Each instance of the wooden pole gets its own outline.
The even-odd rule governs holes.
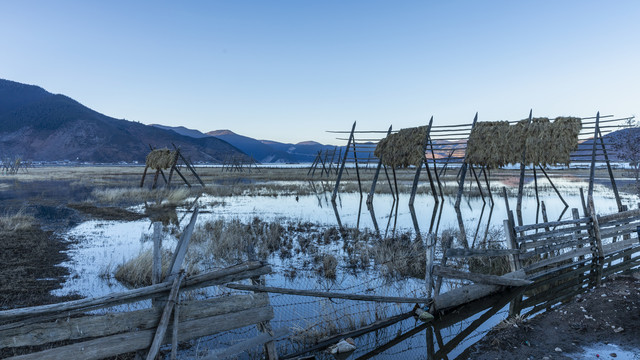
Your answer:
[[[437,164],[433,145],[433,141],[429,137],[429,141],[432,157],[433,165],[433,169],[438,186],[438,188],[440,195],[441,198],[444,202],[444,196],[440,179],[440,177],[437,170]]]
[[[381,168],[382,166],[382,157],[383,155],[381,154],[380,158],[377,165],[376,172],[375,172],[371,188],[369,194],[367,198],[367,205],[371,205],[373,200],[374,195],[376,186]],[[392,130],[392,126],[390,126],[387,133],[388,137]]]
[[[314,175],[310,173],[313,172],[312,171],[312,169],[315,174],[315,167],[318,161],[318,156],[317,154],[309,169],[307,173],[307,176],[311,175],[312,176]]]
[[[534,184],[535,195],[536,197],[536,201],[538,205],[540,204],[538,188],[537,175],[535,165],[533,165],[532,168],[533,172]]]
[[[463,161],[460,172],[460,179],[458,192],[456,200],[454,207],[459,209],[461,201],[462,193],[464,189],[464,183],[466,175],[467,167],[467,162]],[[473,132],[473,130],[477,121],[478,115],[478,113],[476,113],[474,119],[472,123],[471,132]]]
[[[428,233],[426,240],[427,249],[426,258],[426,263],[425,284],[427,292],[427,298],[431,298],[434,286],[433,277],[433,267],[435,251],[435,246],[436,238],[434,233]]]
[[[348,154],[348,151],[352,142],[354,138],[354,133],[356,125],[356,122],[354,121],[348,141],[343,160],[339,170],[331,200],[333,202],[335,202],[340,183],[341,178],[344,170]]]
[[[560,192],[556,187],[547,173],[542,166],[539,166],[540,169],[543,173],[546,178],[549,182],[556,193],[565,206],[566,207],[568,207],[568,204],[562,196]]]
[[[624,211],[620,196],[618,190],[615,180],[610,162],[601,131],[598,126],[598,133],[605,160],[607,165],[608,173],[610,177],[612,187],[616,201],[619,213],[620,212]]]
[[[418,184],[419,179],[422,167],[422,161],[419,166],[416,167],[416,171],[414,177],[411,193],[409,201],[409,206],[413,206]]]
[[[170,168],[169,178],[168,179],[167,186],[170,186],[174,170],[176,167],[177,162],[178,160],[178,156],[177,152],[176,152]]]
[[[162,222],[153,222],[153,254],[152,277],[152,284],[157,284],[162,282]]]
[[[599,121],[600,115],[598,111],[597,113],[593,141],[592,154],[590,172],[589,182],[588,195],[588,199],[592,199],[593,195],[593,191],[595,174],[596,149],[597,142],[599,129]]]
[[[481,184],[474,167],[472,166],[474,165],[470,165],[470,168],[473,175],[476,181],[481,197],[484,204],[486,204],[486,203],[483,191],[482,192]]]
[[[494,204],[494,200],[492,195],[491,188],[489,180],[487,173],[487,167],[485,166],[483,166],[481,170],[484,176],[485,183],[487,187],[487,190],[489,197],[491,201],[492,207]]]
[[[356,146],[355,137],[354,140],[352,143],[353,149],[353,153],[356,171],[357,178],[360,195],[361,199],[363,196],[362,188],[361,184],[361,180],[359,171],[359,167],[357,157]]]
[[[152,189],[155,189],[157,185],[157,182],[160,171],[161,170],[157,169],[155,174],[152,186]]]
[[[142,178],[140,183],[140,187],[142,188],[144,184],[145,176],[146,178],[147,171],[149,167],[147,166],[146,165],[142,176]]]
[[[186,166],[192,173],[203,187],[205,187],[204,183],[198,175],[193,167],[189,161],[183,156],[178,148],[172,142],[172,144],[174,148],[177,152],[179,157],[182,159]]]
[[[455,151],[456,150],[451,150],[444,165],[440,170],[440,174],[439,175],[444,177],[446,174],[446,170],[449,163]]]
[[[392,183],[386,165],[384,165],[384,169],[388,185],[389,185],[390,190],[392,197],[395,203],[396,198],[395,193],[394,194]]]
[[[526,149],[526,144],[523,144],[522,160],[520,166],[520,176],[519,181],[517,201],[516,212],[518,219],[518,223],[521,227],[522,223],[522,217],[521,208],[523,192],[524,180],[525,175]],[[527,125],[531,124],[532,118],[532,108],[529,114]]]
[[[173,285],[170,292],[167,303],[165,307],[159,323],[158,327],[148,354],[146,358],[148,360],[153,360],[157,355],[165,335],[168,327],[171,314],[177,298],[179,294],[179,288],[183,277],[183,273],[177,274],[177,275],[173,281]]]

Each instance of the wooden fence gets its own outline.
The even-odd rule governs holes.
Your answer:
[[[185,277],[181,269],[198,214],[197,207],[177,244],[167,278],[161,281],[160,258],[161,240],[159,223],[154,224],[154,262],[152,272],[153,285],[104,296],[48,305],[0,311],[0,356],[15,356],[11,359],[99,359],[126,353],[148,350],[146,356],[148,360],[156,358],[161,346],[165,344],[172,344],[171,358],[176,359],[178,342],[189,340],[255,324],[264,334],[207,357],[215,358],[232,356],[253,347],[263,344],[270,359],[277,358],[273,342],[274,336],[282,336],[282,330],[272,331],[269,321],[275,316],[267,295],[262,293],[190,300],[185,295],[181,301],[180,294],[187,291],[249,279],[255,284],[260,282],[260,276],[271,272],[271,268],[263,262],[253,261],[223,269]],[[146,300],[151,303],[152,307],[133,311],[102,311],[98,314],[89,311],[111,308],[118,305],[135,303]]]
[[[488,249],[448,248],[441,265],[430,265],[427,279],[429,284],[434,276],[470,280],[477,283],[439,294],[437,290],[433,300],[435,309],[442,310],[463,304],[499,291],[506,286],[521,286],[530,284],[534,280],[547,277],[552,281],[560,280],[562,271],[587,262],[595,274],[611,273],[612,269],[631,268],[640,265],[638,254],[640,250],[640,209],[626,211],[600,216],[596,214],[592,205],[584,208],[592,215],[580,217],[577,209],[572,209],[573,219],[515,226],[512,211],[503,223],[509,249]],[[507,256],[512,272],[502,276],[494,276],[457,270],[444,266],[447,258],[494,257]],[[602,277],[593,275],[598,283]],[[603,269],[604,262],[608,263],[607,270]],[[613,261],[619,263],[616,267],[612,266]],[[528,298],[529,303],[535,301]]]
[[[157,298],[166,298],[175,287],[176,280],[105,296],[56,304],[0,311],[0,349],[45,346],[46,350],[16,356],[11,359],[98,359],[115,355],[149,349],[158,333],[165,308],[157,306],[140,310],[95,315],[86,312],[119,305]],[[273,311],[265,294],[249,294],[199,300],[181,301],[175,308],[173,323],[162,331],[169,335],[159,337],[158,345],[173,343],[174,348],[179,341],[184,341],[267,321],[273,318]],[[270,273],[270,268],[260,262],[250,262],[225,269],[184,277],[178,292],[182,292],[213,285],[220,285]]]

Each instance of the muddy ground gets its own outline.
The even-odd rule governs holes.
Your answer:
[[[483,339],[468,350],[468,359],[620,359],[640,359],[640,271],[632,275],[616,276],[603,282],[601,286],[590,290],[555,308],[530,319],[514,319],[503,322],[488,333]],[[599,344],[591,352],[584,349],[595,344]]]

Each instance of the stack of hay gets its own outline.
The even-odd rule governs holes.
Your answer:
[[[495,168],[503,166],[509,163],[510,159],[506,158],[510,155],[503,147],[510,142],[508,140],[510,127],[508,121],[497,121],[495,122],[478,122],[470,134],[467,145],[466,158],[466,162],[470,164],[477,164],[489,166]]]
[[[419,127],[403,129],[394,134],[390,134],[378,143],[374,152],[375,156],[381,159],[383,164],[393,167],[407,167],[410,165],[420,166],[425,157],[425,149],[427,141],[428,125]]]
[[[167,169],[174,165],[176,158],[177,153],[166,148],[162,149],[157,149],[153,150],[147,155],[146,160],[146,166],[156,170]]]
[[[578,141],[578,136],[582,127],[580,118],[566,117],[558,117],[552,122],[547,118],[533,118],[530,123],[528,119],[522,120],[511,126],[505,121],[477,123],[470,135],[467,147],[465,162],[472,164],[482,165],[494,168],[510,164],[517,164],[522,162],[522,154],[525,149],[525,164],[542,165],[569,164],[571,152],[577,149]]]

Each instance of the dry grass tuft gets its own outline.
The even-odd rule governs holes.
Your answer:
[[[20,209],[17,213],[12,215],[6,214],[4,216],[0,216],[0,231],[5,232],[13,232],[17,231],[24,230],[31,228],[37,222],[33,216],[25,214],[24,209]]]
[[[148,249],[143,251],[137,256],[125,262],[117,267],[114,275],[115,279],[127,286],[135,288],[152,285],[152,275],[153,253],[152,249]],[[165,278],[168,273],[170,264],[172,257],[172,253],[167,250],[163,250],[162,257],[162,277]],[[188,275],[196,273],[195,267],[193,263],[187,263],[186,270]]]
[[[121,203],[139,203],[147,201],[165,205],[180,205],[189,198],[198,194],[187,188],[160,189],[152,190],[136,187],[126,187],[124,188],[117,188],[97,189],[92,192],[92,197],[98,201],[104,203],[118,204]]]
[[[400,279],[409,277],[420,278],[424,278],[426,271],[426,250],[422,241],[418,239],[412,239],[411,233],[404,233],[395,237],[382,239],[372,244],[371,253],[376,264],[381,267],[381,270],[385,276],[394,279]]]

